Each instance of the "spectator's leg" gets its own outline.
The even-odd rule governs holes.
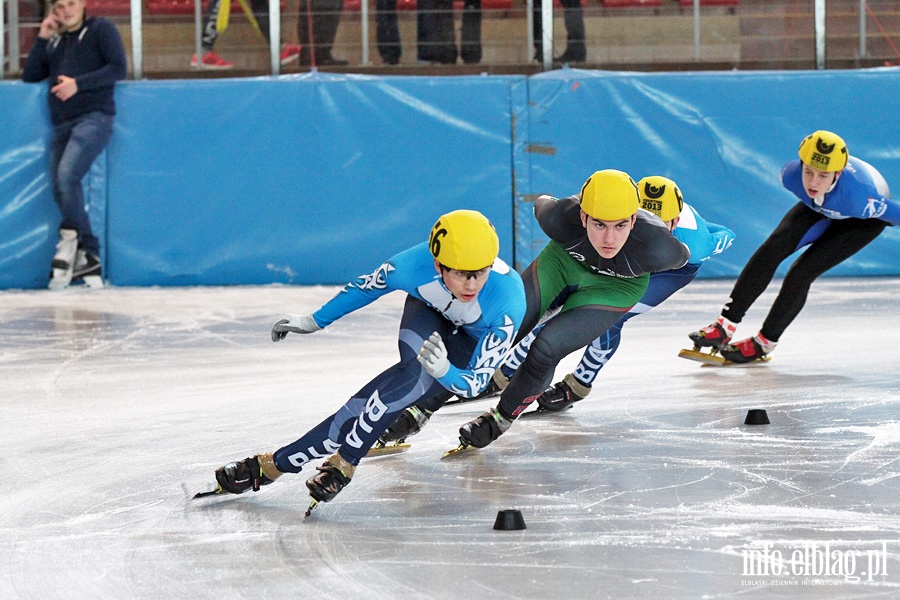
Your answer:
[[[445,64],[452,64],[456,62],[457,52],[455,37],[452,0],[418,0],[417,23],[418,59],[422,61],[435,62]]]
[[[202,50],[204,54],[212,50],[219,33],[216,28],[220,6],[222,0],[211,0],[205,14],[202,29],[201,42],[202,46]]]
[[[312,65],[314,42],[313,33],[314,17],[314,8],[312,0],[298,0],[298,9],[297,32],[298,43],[302,46],[299,58],[299,64],[305,66]]]
[[[376,39],[378,51],[383,61],[388,64],[398,64],[402,54],[397,11],[397,0],[376,0]]]
[[[270,42],[270,28],[269,15],[268,0],[251,0],[251,9],[259,27],[260,31],[266,40]]]
[[[564,61],[579,62],[584,62],[586,59],[585,26],[584,22],[583,11],[580,0],[560,0],[564,7],[564,22],[567,35],[567,44],[566,49],[560,58]]]
[[[481,31],[482,17],[481,0],[465,0],[463,8],[460,51],[460,54],[465,64],[476,64],[480,62],[482,58]]]
[[[82,181],[96,158],[101,153],[108,143],[112,133],[113,117],[97,112],[80,117],[70,129],[66,126],[57,129],[51,142],[51,164],[55,198],[62,216],[60,227],[78,231],[79,248],[99,256],[99,242],[92,232],[90,221],[85,209]]]
[[[314,8],[313,35],[316,46],[316,55],[320,64],[332,64],[336,62],[331,55],[341,15],[343,0],[315,0],[313,4]]]

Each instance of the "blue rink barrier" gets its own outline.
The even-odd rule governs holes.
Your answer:
[[[850,71],[645,74],[563,70],[534,76],[380,77],[315,73],[275,78],[122,82],[117,88],[118,113],[112,141],[85,181],[92,223],[103,244],[105,275],[113,285],[339,284],[370,271],[391,254],[424,240],[438,215],[457,208],[481,209],[498,228],[503,258],[524,269],[546,242],[531,214],[531,203],[538,194],[570,195],[594,170],[617,167],[636,177],[661,174],[677,180],[687,199],[706,219],[729,226],[738,236],[732,249],[704,264],[700,277],[734,277],[796,199],[779,185],[780,167],[795,156],[799,140],[814,129],[831,129],[844,136],[852,153],[875,165],[890,183],[900,185],[900,148],[895,103],[900,87],[897,68]],[[0,83],[0,288],[40,288],[46,286],[59,220],[48,181],[47,150],[50,128],[45,102],[46,84]],[[890,227],[878,240],[829,275],[900,275],[900,233]]]

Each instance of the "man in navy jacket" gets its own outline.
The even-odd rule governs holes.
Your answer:
[[[115,26],[106,19],[86,17],[84,0],[55,0],[41,26],[23,69],[23,82],[36,82],[48,79],[50,116],[54,127],[50,148],[50,163],[54,197],[62,215],[56,254],[52,262],[53,273],[50,283],[50,289],[64,288],[75,278],[89,278],[99,284],[102,275],[99,257],[99,241],[93,234],[85,208],[81,182],[96,158],[107,145],[111,136],[115,112],[114,83],[126,77],[127,65],[123,43]]]

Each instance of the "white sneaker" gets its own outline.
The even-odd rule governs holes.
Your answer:
[[[70,270],[74,267],[78,243],[77,239],[78,235],[77,231],[69,229],[59,229],[59,240],[56,246],[56,253],[51,265],[53,269]]]

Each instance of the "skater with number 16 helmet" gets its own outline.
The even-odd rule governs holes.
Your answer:
[[[889,188],[881,174],[869,164],[850,155],[843,139],[834,133],[820,129],[803,139],[798,149],[799,159],[785,164],[781,174],[782,185],[800,200],[789,210],[777,227],[752,256],[738,278],[720,316],[715,323],[689,335],[695,346],[717,348],[725,360],[737,363],[746,363],[765,358],[774,348],[786,329],[803,308],[812,282],[825,272],[855,254],[878,236],[886,226],[900,224],[900,204],[891,200]],[[759,332],[752,337],[733,344],[729,343],[737,326],[753,303],[769,285],[778,266],[789,256],[804,246],[808,246],[792,265],[784,279],[780,290]]]
[[[334,298],[312,314],[287,315],[272,326],[272,341],[284,340],[288,333],[311,334],[390,292],[400,290],[408,294],[400,322],[398,362],[373,379],[334,413],[294,442],[272,452],[229,463],[216,471],[217,493],[240,493],[270,483],[284,473],[298,473],[307,462],[331,455],[306,483],[313,501],[310,510],[320,501],[330,501],[349,483],[360,460],[403,410],[422,400],[437,398],[441,403],[453,395],[474,396],[481,392],[509,349],[526,310],[522,278],[498,258],[499,240],[492,224],[479,211],[459,210],[441,216],[434,225],[428,240],[390,258],[370,275],[365,275],[346,285]]]

